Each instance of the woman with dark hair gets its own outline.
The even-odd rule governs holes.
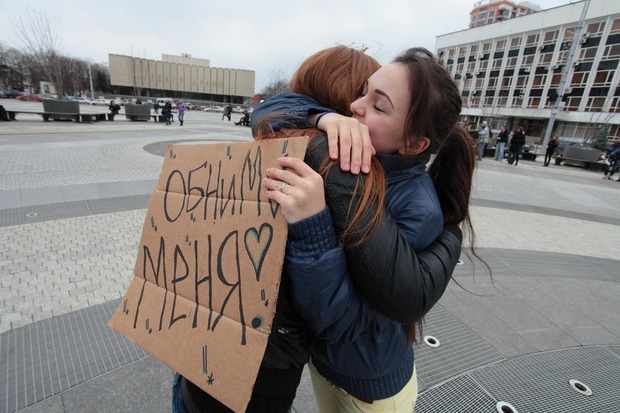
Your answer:
[[[378,161],[373,161],[373,173],[362,176],[355,176],[340,169],[329,160],[327,138],[315,128],[301,129],[281,129],[277,133],[268,127],[259,129],[256,139],[267,139],[306,135],[312,137],[305,161],[323,174],[333,225],[338,228],[341,241],[352,258],[351,265],[357,276],[359,290],[372,297],[377,310],[400,319],[399,330],[404,328],[400,323],[412,323],[420,319],[436,302],[444,291],[459,257],[461,232],[457,226],[449,226],[434,243],[421,252],[414,252],[400,233],[401,222],[390,217],[384,206],[386,184]],[[285,268],[282,278],[275,317],[266,350],[247,412],[286,412],[292,404],[303,367],[308,360],[310,336],[305,323],[298,315],[290,294],[290,276]],[[316,53],[302,64],[291,84],[291,90],[310,94],[330,108],[336,108],[350,114],[349,103],[359,96],[363,82],[379,68],[378,62],[361,52],[342,45]],[[229,412],[227,408],[192,383],[177,375],[173,395],[173,412]],[[364,265],[370,254],[372,258],[372,266]]]
[[[412,344],[415,338],[415,322],[419,323],[425,311],[418,314],[418,318],[404,322],[378,309],[374,303],[387,307],[384,302],[390,299],[381,293],[385,285],[394,285],[378,276],[360,277],[364,267],[373,267],[374,261],[394,246],[388,243],[380,246],[357,242],[365,236],[365,232],[341,230],[333,219],[334,208],[324,209],[327,203],[348,205],[343,196],[331,196],[329,189],[329,175],[325,177],[326,191],[323,195],[323,180],[310,161],[308,166],[299,160],[283,158],[279,162],[282,169],[269,169],[264,184],[269,190],[267,196],[280,204],[289,224],[289,239],[284,271],[291,279],[291,293],[300,313],[314,333],[311,349],[312,361],[310,367],[317,401],[322,412],[361,411],[412,411],[417,395],[417,385]],[[387,211],[399,221],[400,242],[406,242],[413,250],[422,248],[435,238],[442,219],[449,224],[464,223],[473,235],[468,209],[475,159],[471,137],[458,124],[461,102],[458,90],[448,73],[432,54],[424,49],[409,49],[369,78],[359,98],[350,105],[353,119],[327,112],[311,115],[309,119],[322,129],[351,130],[355,127],[333,127],[336,122],[353,125],[358,121],[366,128],[387,176]],[[303,98],[288,96],[299,116],[322,110],[311,104],[300,104]],[[401,278],[403,288],[413,283],[423,291],[429,284],[419,283],[419,276],[415,274],[407,279]],[[415,294],[407,301],[413,310],[421,305]],[[295,115],[275,122],[283,126],[295,120]],[[437,154],[427,173],[425,166],[432,152]],[[366,289],[368,277],[372,279],[373,290]],[[354,244],[356,254],[351,254],[347,242]],[[363,210],[361,215],[369,215],[377,209]],[[435,280],[432,273],[427,281]]]

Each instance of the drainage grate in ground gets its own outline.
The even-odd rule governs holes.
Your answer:
[[[0,412],[12,413],[129,363],[147,357],[147,353],[106,326],[119,303],[121,299],[48,319],[0,334]]]
[[[415,355],[416,367],[419,380],[424,388],[429,388],[439,383],[474,369],[503,360],[505,358],[462,323],[445,310],[441,305],[437,305],[425,316],[424,335],[434,336],[441,345],[434,347],[429,346],[422,342],[415,349]]]
[[[520,412],[618,412],[620,407],[620,360],[603,346],[594,346],[557,350],[517,357],[473,372],[469,375],[498,401],[508,402]],[[569,380],[576,380],[592,390],[592,394],[588,396],[570,386]]]
[[[447,383],[421,393],[416,403],[415,410],[416,413],[461,413],[465,412],[470,413],[492,413],[496,411],[494,407],[496,403],[471,377],[465,375],[457,378]]]

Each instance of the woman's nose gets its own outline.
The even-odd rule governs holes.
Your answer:
[[[364,98],[358,98],[350,104],[350,110],[352,114],[360,116],[362,115],[362,107],[363,109],[362,100]]]

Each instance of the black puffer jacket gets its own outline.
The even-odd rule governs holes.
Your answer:
[[[369,240],[358,246],[345,249],[350,273],[356,286],[367,300],[379,311],[392,320],[407,324],[414,323],[423,317],[439,299],[445,290],[460,256],[461,250],[462,233],[457,226],[446,226],[439,238],[425,250],[417,253],[411,249],[403,237],[399,235],[397,223],[383,209],[382,224],[379,230]],[[358,208],[360,198],[350,198],[359,180],[365,179],[363,173],[356,176],[342,171],[337,166],[330,169],[325,180],[326,201],[330,209],[336,231],[341,232],[347,224],[349,219]],[[311,141],[305,161],[316,171],[327,153],[327,138],[321,135]],[[356,242],[356,237],[352,236],[351,243]],[[350,202],[353,202],[353,207],[349,210]]]
[[[356,286],[374,307],[389,318],[406,324],[416,322],[426,314],[439,299],[445,290],[460,256],[462,235],[458,226],[447,226],[437,240],[422,252],[415,253],[400,235],[395,221],[384,211],[382,226],[371,238],[361,245],[346,249],[347,262]],[[248,411],[257,412],[286,412],[294,397],[304,365],[308,361],[310,331],[304,328],[305,324],[295,311],[288,289],[288,277],[283,274],[274,322]],[[335,228],[339,231],[346,227],[348,217],[353,216],[348,204],[352,201],[355,209],[359,203],[359,199],[350,200],[354,189],[363,175],[355,176],[336,167],[331,168],[325,180],[326,201],[330,209]],[[218,402],[192,384],[184,381],[185,390],[183,396],[188,411],[215,411]],[[321,135],[311,140],[305,160],[316,171],[327,154],[327,137]]]

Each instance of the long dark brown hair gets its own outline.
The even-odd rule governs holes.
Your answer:
[[[426,151],[436,154],[429,169],[442,210],[445,225],[450,224],[463,225],[470,242],[468,256],[473,256],[484,265],[488,272],[492,274],[490,267],[475,251],[475,233],[469,212],[470,200],[474,173],[476,166],[476,158],[473,139],[459,123],[462,102],[457,86],[446,69],[431,52],[423,48],[412,48],[405,51],[395,58],[393,62],[403,65],[408,71],[411,96],[411,102],[404,133],[415,138],[426,137],[430,139],[430,144]],[[421,329],[423,319],[417,324]]]

